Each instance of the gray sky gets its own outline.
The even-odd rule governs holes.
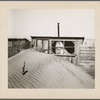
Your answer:
[[[16,10],[12,9],[14,10],[9,10],[8,25],[8,37],[11,38],[26,38],[30,40],[30,36],[57,36],[57,23],[60,23],[60,36],[69,37],[84,37],[89,39],[93,39],[95,36],[95,10],[93,9],[42,9],[20,10]]]

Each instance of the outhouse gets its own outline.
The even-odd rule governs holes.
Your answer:
[[[38,51],[46,53],[51,54],[58,56],[63,57],[67,59],[72,63],[76,65],[80,64],[79,63],[79,56],[80,48],[80,44],[82,44],[84,40],[84,37],[54,37],[38,36],[31,36],[31,40],[33,45],[35,46]]]

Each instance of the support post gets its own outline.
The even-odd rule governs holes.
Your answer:
[[[52,48],[52,43],[51,45],[52,41],[49,39],[49,46],[48,44],[49,48],[49,54],[51,54]]]
[[[80,57],[79,59],[80,55],[80,41],[77,40],[76,43],[75,50],[77,55],[76,60],[76,65],[79,65],[79,61]]]

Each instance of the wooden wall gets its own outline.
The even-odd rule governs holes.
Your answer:
[[[30,42],[29,41],[21,40],[17,40],[15,41],[8,41],[8,58],[14,55],[15,55],[21,51],[21,50],[30,48]]]
[[[79,66],[81,67],[94,78],[95,76],[95,49],[94,40],[85,40],[83,44],[83,45],[80,46],[80,54],[79,59],[80,57],[79,62]]]

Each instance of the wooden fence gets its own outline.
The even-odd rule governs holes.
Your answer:
[[[79,62],[79,66],[86,70],[86,72],[90,74],[92,76],[93,76],[94,79],[95,75],[95,48],[94,43],[93,41],[93,45],[87,45],[89,44],[85,45],[81,45],[80,48],[80,57],[79,55],[80,59]]]

